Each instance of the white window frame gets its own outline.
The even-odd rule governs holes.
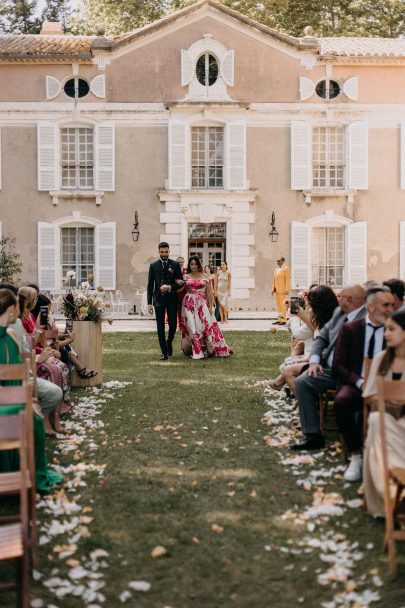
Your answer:
[[[191,180],[191,189],[197,189],[211,190],[214,189],[224,189],[226,180],[225,173],[226,175],[226,133],[224,125],[192,125],[190,128],[190,136],[191,140],[190,144],[191,160],[190,158]],[[222,164],[215,164],[213,168],[222,167],[222,185],[209,186],[210,178],[210,168],[211,166],[209,162],[209,146],[210,140],[209,135],[210,129],[222,129],[222,141],[223,145],[222,154]],[[204,129],[205,134],[204,151],[204,167],[205,173],[203,186],[197,185],[193,185],[193,167],[200,168],[199,164],[193,165],[193,129]]]
[[[101,205],[103,196],[105,191],[115,191],[115,122],[111,120],[99,122],[87,119],[83,121],[65,121],[59,122],[39,121],[37,125],[38,169],[38,190],[49,192],[54,205],[58,205],[62,199],[94,199],[97,206]],[[61,140],[61,131],[65,128],[93,128],[93,188],[62,189]]]
[[[95,232],[94,245],[95,249],[94,268],[94,286],[101,285],[108,290],[116,290],[116,222],[110,222],[104,223],[98,220],[86,216],[82,216],[80,211],[74,211],[71,216],[61,218],[53,222],[48,223],[44,222],[38,222],[38,234],[42,228],[53,232],[52,238],[49,242],[49,251],[46,251],[47,247],[47,243],[41,244],[38,237],[39,253],[38,257],[39,275],[41,272],[41,251],[45,251],[45,258],[52,261],[52,268],[48,269],[54,273],[54,277],[53,286],[43,286],[39,279],[39,287],[50,291],[61,290],[63,286],[62,281],[61,244],[61,228],[80,227],[93,227]],[[110,243],[101,242],[102,238],[102,233],[108,230],[110,231],[112,238]],[[102,280],[105,276],[105,272],[110,273],[110,283],[106,284],[106,282]]]
[[[216,40],[214,40],[210,34],[205,34],[203,38],[195,42],[187,49],[182,49],[181,54],[181,85],[189,87],[185,99],[186,100],[231,100],[230,96],[228,92],[228,87],[234,86],[234,51],[226,49],[224,45]],[[196,73],[196,64],[200,57],[206,53],[214,56],[218,63],[219,71],[217,81],[210,86],[203,85],[198,81]]]
[[[312,125],[312,147],[311,151],[312,155],[312,188],[319,191],[324,190],[331,191],[340,190],[344,190],[347,182],[346,177],[348,160],[346,138],[346,128],[342,125]],[[337,153],[342,155],[342,163],[337,162],[333,165],[330,160],[331,154],[331,141],[332,129],[340,131],[342,136],[341,149]],[[315,131],[316,129],[325,130],[325,138],[326,142],[325,147],[325,161],[323,165],[320,161],[321,154],[321,150],[319,146],[318,154],[319,160],[315,158],[316,149],[315,151],[316,142]],[[343,166],[343,175],[341,184],[337,185],[331,185],[331,168]],[[315,185],[316,167],[319,167],[324,165],[325,171],[325,185]]]
[[[345,250],[343,280],[344,285],[350,282],[365,282],[367,273],[367,222],[355,222],[345,217],[337,215],[331,210],[327,210],[324,214],[309,219],[304,222],[291,222],[291,253],[292,289],[298,289],[307,288],[312,281],[312,228],[317,227],[325,228],[330,227],[345,227]],[[363,244],[360,241],[360,247],[355,248],[359,243],[359,239],[351,237],[356,230],[361,232],[364,238]],[[294,242],[294,235],[297,234],[297,230],[301,231],[301,241],[297,246]],[[297,276],[304,277],[306,274],[306,279],[300,280]],[[356,253],[356,260],[352,259]],[[352,281],[355,275],[356,280]]]
[[[67,270],[72,269],[70,268],[63,271],[63,250],[62,252],[63,244],[62,231],[65,229],[75,229],[76,231],[80,229],[93,229],[93,260],[91,273],[96,276],[96,227],[85,223],[71,223],[59,227],[59,237],[60,255],[59,274],[61,277],[61,283],[64,288],[75,287],[80,288],[82,282],[87,282],[87,278],[82,281],[78,281],[77,272],[78,268],[82,266],[82,265],[78,259],[75,265],[76,279],[70,286],[68,282],[64,282]],[[72,267],[72,264],[68,265]]]
[[[67,125],[60,127],[59,131],[60,137],[60,190],[68,192],[74,192],[80,190],[86,190],[93,191],[96,177],[95,172],[95,130],[93,126],[87,125]],[[91,144],[92,148],[92,164],[88,166],[92,166],[91,177],[92,182],[90,186],[80,185],[80,172],[82,165],[80,161],[82,154],[80,140],[80,131],[91,129],[92,140]],[[75,138],[74,145],[74,161],[73,165],[65,164],[63,160],[64,154],[63,145],[64,147],[63,136],[63,130],[73,130]],[[63,185],[64,178],[63,175],[64,167],[74,166],[75,172],[75,183],[73,186]],[[69,147],[69,142],[67,142],[67,146]]]
[[[191,188],[192,178],[191,128],[196,127],[220,127],[224,129],[224,157],[223,186],[216,188],[201,188],[201,190],[213,191],[234,190],[244,190],[250,187],[246,175],[246,125],[245,120],[227,120],[221,117],[216,120],[196,121],[194,117],[185,117],[179,116],[169,120],[168,155],[168,180],[165,187],[170,190],[196,190],[200,188]]]

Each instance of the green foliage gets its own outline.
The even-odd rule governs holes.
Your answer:
[[[370,36],[397,37],[405,35],[405,0],[227,0],[223,0],[223,4],[265,25],[295,36],[302,36],[305,26],[312,25],[317,36]],[[109,35],[128,32],[143,26],[179,9],[195,4],[197,0],[83,0],[83,6],[70,21],[73,32],[85,34],[94,34],[101,25]]]
[[[0,6],[0,30],[2,33],[19,34],[34,34],[39,33],[41,26],[41,20],[36,16],[37,8],[37,0],[3,0]]]
[[[62,25],[64,30],[66,30],[66,23],[71,13],[71,10],[69,6],[69,0],[47,0],[45,8],[42,12],[41,19],[42,22],[47,21],[56,22],[60,22]]]
[[[20,255],[15,250],[15,238],[7,237],[0,238],[0,279],[2,282],[13,283],[17,282],[22,269],[22,265],[20,261]]]

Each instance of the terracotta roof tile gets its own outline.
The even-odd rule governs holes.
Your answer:
[[[329,38],[318,38],[320,45],[320,55],[351,57],[405,57],[405,39],[374,38],[358,37],[331,37]]]
[[[91,57],[91,45],[95,37],[74,36],[31,35],[0,35],[0,57],[14,57],[18,56],[27,57],[57,57],[70,56]]]

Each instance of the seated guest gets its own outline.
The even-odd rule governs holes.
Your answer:
[[[337,423],[340,431],[346,443],[350,459],[349,464],[344,474],[344,479],[351,482],[360,481],[362,474],[362,445],[363,447],[361,416],[363,401],[361,391],[363,387],[366,373],[365,364],[365,358],[372,360],[383,349],[384,329],[384,323],[393,311],[394,299],[388,288],[384,286],[370,288],[366,294],[366,316],[356,321],[343,323],[337,339],[332,369],[337,381],[334,409]]]
[[[53,416],[57,407],[60,406],[63,396],[62,390],[56,385],[42,378],[37,378],[38,404],[40,412],[44,418],[45,431],[48,436],[55,436],[56,433],[51,424],[49,416]],[[19,307],[19,315],[15,322],[9,325],[9,329],[14,331],[15,333],[20,353],[31,352],[31,347],[27,339],[25,331],[22,324],[21,317],[25,307],[25,297],[18,294],[17,288],[12,285],[4,283],[0,283],[0,289],[5,288],[10,289],[18,299]],[[36,355],[37,361],[45,360],[45,354]]]
[[[60,411],[55,411],[55,420],[54,427],[57,432],[62,432],[58,421],[59,414],[67,412],[71,409],[70,394],[70,375],[68,366],[60,360],[60,354],[57,350],[36,346],[35,349],[38,355],[44,355],[38,362],[37,372],[39,377],[42,377],[59,386],[63,392],[63,402]],[[26,297],[26,307],[23,313],[23,325],[28,335],[32,335],[35,340],[35,335],[37,328],[37,323],[31,311],[35,307],[37,296],[35,289],[25,286],[20,288],[19,293]]]
[[[21,363],[21,359],[17,343],[14,332],[8,330],[8,325],[15,322],[18,314],[18,309],[17,298],[11,290],[5,289],[0,289],[0,364],[17,364]],[[34,441],[36,476],[36,483],[37,491],[41,493],[49,493],[54,485],[59,484],[63,481],[63,476],[55,472],[48,468],[45,450],[45,432],[42,418],[36,413],[34,413]],[[18,469],[18,451],[2,451],[0,454],[0,472],[6,472]],[[20,405],[12,405],[6,406],[2,405],[0,409],[0,415],[12,415],[16,414],[24,407]],[[1,381],[2,385],[14,385],[20,383],[17,381]]]
[[[301,374],[308,366],[310,351],[313,343],[313,339],[331,318],[334,311],[338,305],[338,301],[334,292],[329,286],[314,286],[306,295],[306,308],[298,307],[298,314],[290,314],[291,331],[293,336],[304,341],[304,354],[300,357],[288,357],[280,367],[281,374],[274,380],[269,382],[272,388],[279,389],[286,382],[292,393],[295,394],[295,378]]]
[[[390,289],[390,291],[394,298],[395,303],[394,304],[394,309],[395,311],[399,309],[404,306],[405,288],[405,282],[400,279],[390,279],[382,283]]]
[[[35,289],[37,296],[37,300],[35,305],[31,312],[35,319],[37,319],[38,318],[41,306],[48,306],[47,302],[50,302],[49,298],[44,294],[40,292],[39,287],[35,284],[31,283],[26,286]]]
[[[326,444],[320,431],[319,410],[319,394],[329,389],[333,389],[337,386],[331,370],[336,340],[340,329],[344,322],[358,319],[365,315],[365,309],[364,305],[365,291],[361,285],[354,285],[343,288],[338,296],[339,305],[335,310],[331,319],[320,331],[314,340],[310,353],[308,370],[297,378],[295,382],[295,393],[298,401],[302,431],[306,439],[301,443],[293,445],[290,449],[297,450],[320,449]]]
[[[74,333],[70,332],[69,334],[58,334],[58,340],[57,345],[62,362],[69,366],[70,365],[76,369],[77,374],[80,378],[87,379],[95,377],[97,375],[97,371],[91,370],[85,367],[85,366],[71,346],[74,340]],[[58,330],[57,326],[51,311],[51,302],[49,298],[42,293],[42,306],[47,306],[48,310],[48,329],[53,330]]]
[[[395,311],[386,322],[385,337],[387,349],[377,355],[373,362],[363,390],[363,397],[377,400],[377,378],[381,377],[387,380],[405,380],[405,309]],[[383,474],[380,429],[380,414],[376,411],[372,411],[369,417],[368,432],[365,445],[363,474],[364,478],[364,491],[367,509],[370,514],[376,517],[384,517],[384,479]],[[389,466],[405,468],[405,394],[402,408],[394,408],[386,402],[385,425],[386,429],[388,460]]]

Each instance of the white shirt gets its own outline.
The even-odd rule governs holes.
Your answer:
[[[371,323],[368,313],[365,318],[366,327],[365,328],[365,340],[364,345],[363,360],[368,354],[368,350],[370,341],[374,330],[373,331],[374,324]],[[375,332],[375,339],[373,355],[373,360],[377,354],[383,350],[384,330],[384,325],[378,326],[378,328]],[[361,389],[360,388],[365,379],[365,371],[364,360],[361,373],[361,377],[356,383],[357,388]]]

